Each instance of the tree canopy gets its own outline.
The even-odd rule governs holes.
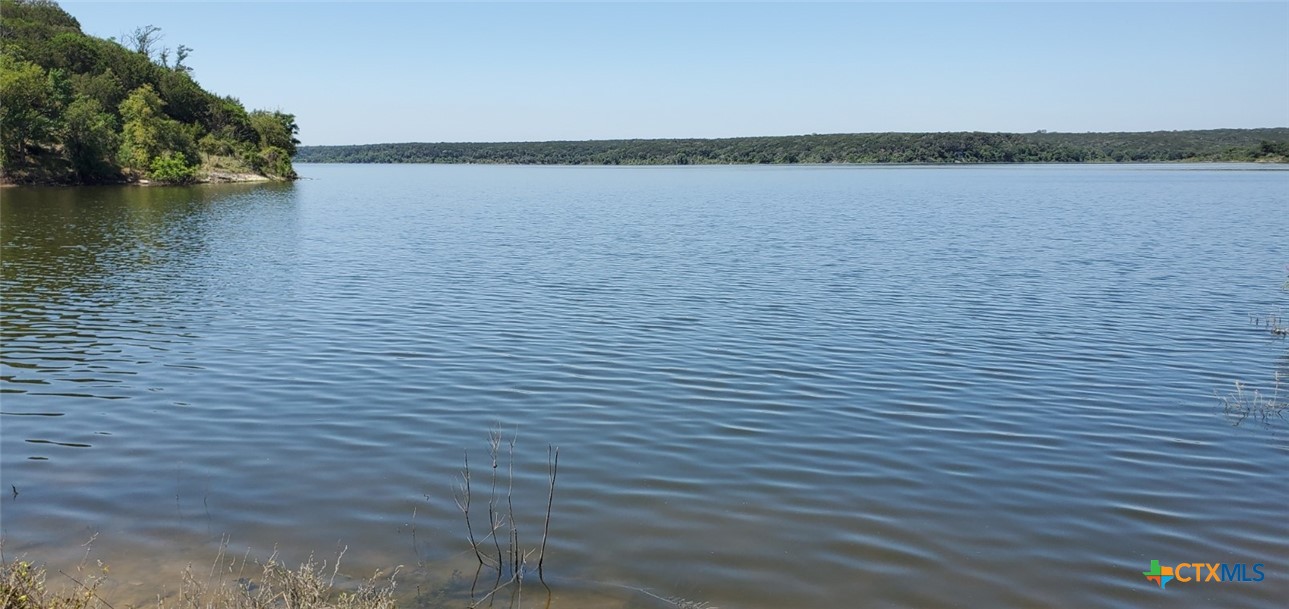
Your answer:
[[[1023,134],[968,132],[944,133],[877,133],[707,139],[651,139],[496,143],[402,143],[344,146],[301,146],[297,162],[588,164],[780,164],[803,163],[1047,163],[1289,160],[1289,128],[1124,133],[1038,133]]]
[[[162,44],[161,28],[148,24],[122,37],[122,42],[84,35],[77,20],[51,0],[0,0],[0,166],[7,181],[22,183],[104,183],[144,177],[167,182],[166,176],[180,176],[188,182],[208,170],[254,173],[285,179],[296,177],[290,161],[298,143],[294,116],[278,110],[248,112],[236,98],[218,96],[203,89],[193,78],[193,69],[184,63],[194,50],[182,44],[173,52]],[[153,168],[166,167],[160,174]]]

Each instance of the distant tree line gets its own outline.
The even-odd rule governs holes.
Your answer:
[[[206,169],[259,174],[290,179],[296,175],[290,161],[296,150],[298,129],[292,115],[277,111],[247,111],[235,97],[219,97],[199,87],[185,62],[193,50],[180,44],[174,52],[162,46],[160,28],[149,25],[109,41],[83,34],[78,21],[50,0],[0,0],[0,166],[7,181],[22,183],[92,183],[115,182],[144,177],[167,182],[190,182]]]
[[[843,134],[711,139],[655,139],[485,143],[400,143],[342,146],[300,146],[296,162],[383,163],[481,163],[514,164],[629,165],[849,163],[1049,163],[1211,161],[1289,161],[1289,128],[1109,133],[988,133],[984,132]]]

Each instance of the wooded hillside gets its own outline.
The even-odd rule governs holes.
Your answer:
[[[1284,161],[1289,158],[1289,128],[1124,133],[1033,133],[1025,134],[970,132],[936,133],[884,133],[753,137],[718,139],[654,139],[489,143],[405,143],[340,146],[301,146],[297,162],[398,163],[629,164],[952,163],[1033,163],[1213,161]]]
[[[162,45],[161,28],[144,25],[115,41],[84,35],[77,20],[50,0],[1,0],[0,5],[0,169],[8,182],[74,184],[119,182],[142,178],[183,184],[219,174],[257,174],[285,180],[296,177],[291,162],[298,143],[294,116],[278,111],[247,111],[236,98],[216,96],[199,86],[187,61],[194,50],[181,44],[174,49]]]

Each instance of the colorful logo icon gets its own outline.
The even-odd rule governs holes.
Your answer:
[[[1161,588],[1165,588],[1167,583],[1174,578],[1174,569],[1170,566],[1166,566],[1160,567],[1160,560],[1151,560],[1151,570],[1143,572],[1147,580],[1158,584]]]
[[[1170,566],[1161,565],[1159,560],[1152,560],[1149,571],[1141,572],[1147,580],[1156,584],[1163,589],[1171,581],[1188,582],[1219,582],[1223,583],[1240,582],[1260,582],[1265,579],[1264,564],[1228,563],[1185,562]]]

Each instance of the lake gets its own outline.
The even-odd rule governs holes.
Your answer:
[[[89,550],[113,569],[105,592],[120,607],[174,591],[184,564],[209,565],[224,544],[235,556],[333,559],[346,546],[341,572],[360,577],[399,565],[404,600],[423,606],[465,606],[477,565],[454,495],[469,451],[475,532],[488,529],[489,431],[500,428],[499,498],[511,497],[521,548],[539,544],[548,500],[548,445],[561,449],[544,569],[554,607],[1270,607],[1289,597],[1289,424],[1226,417],[1221,399],[1240,381],[1268,392],[1278,371],[1289,372],[1289,345],[1252,322],[1289,305],[1289,174],[1284,166],[1206,165],[895,167],[841,166],[603,167],[303,165],[294,185],[3,189],[3,380],[0,398],[3,552],[70,569]],[[1262,563],[1263,581],[1149,583],[1143,575],[1151,563]],[[519,605],[545,607],[546,593],[530,574]]]

